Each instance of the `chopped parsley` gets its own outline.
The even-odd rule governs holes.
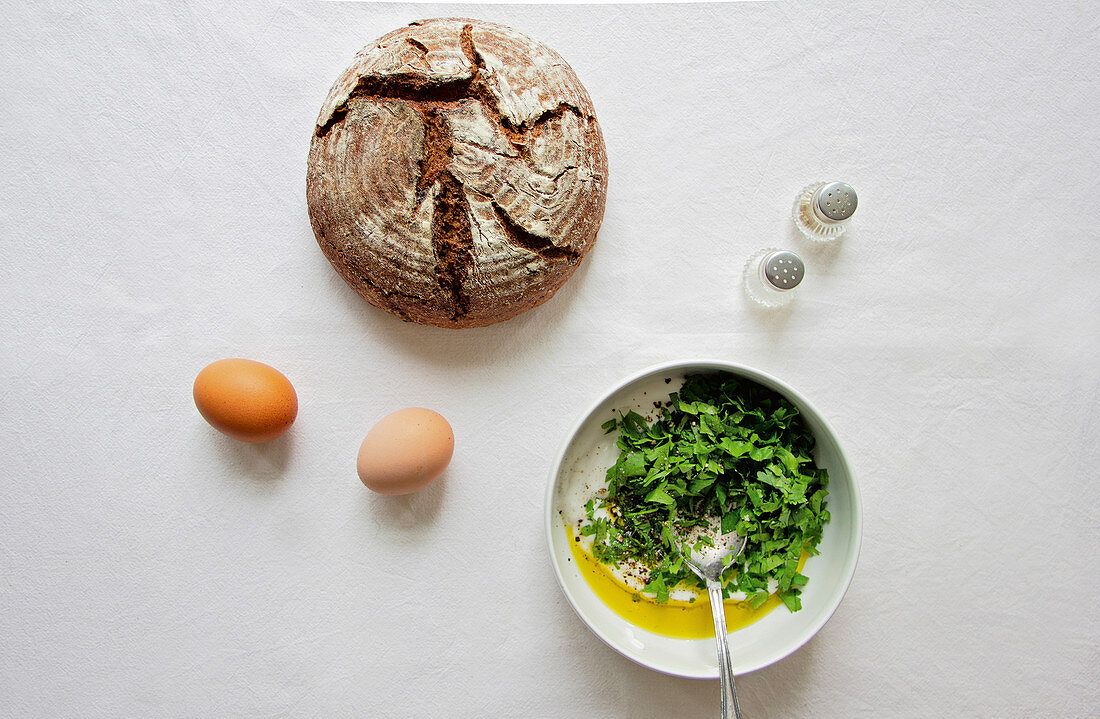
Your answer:
[[[740,591],[755,608],[767,601],[770,580],[777,582],[779,597],[791,612],[801,609],[800,592],[809,579],[796,570],[803,551],[814,556],[829,514],[826,508],[828,474],[813,462],[814,438],[789,400],[754,382],[726,373],[689,375],[679,391],[670,394],[652,425],[633,410],[602,425],[607,434],[618,430],[619,459],[607,472],[608,495],[588,501],[582,535],[593,537],[592,552],[597,559],[608,564],[637,563],[650,569],[644,592],[655,594],[657,603],[667,601],[671,590],[681,584],[690,588],[703,586],[682,560],[675,539],[708,522],[708,517],[720,517],[723,533],[732,530],[747,538],[745,549],[725,573],[725,594]]]

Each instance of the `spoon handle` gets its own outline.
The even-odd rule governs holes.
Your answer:
[[[737,719],[743,719],[738,703],[728,644],[724,611],[721,581],[707,580],[707,587],[714,620],[721,690],[721,719],[730,719],[731,715]],[[730,711],[732,706],[732,715]]]

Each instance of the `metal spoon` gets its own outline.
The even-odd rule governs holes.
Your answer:
[[[696,528],[680,537],[680,552],[689,568],[706,583],[714,620],[721,688],[721,719],[729,719],[731,706],[735,719],[743,719],[738,703],[727,638],[722,591],[721,575],[728,565],[726,558],[738,556],[744,549],[746,539],[733,532],[722,534],[720,530],[720,520],[712,519],[709,526]],[[699,543],[702,537],[708,537],[714,546],[706,546],[706,542]]]

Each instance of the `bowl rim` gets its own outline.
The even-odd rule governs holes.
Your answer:
[[[710,358],[668,361],[654,364],[627,376],[600,394],[574,422],[557,452],[551,465],[544,501],[544,531],[549,560],[560,588],[575,613],[584,625],[608,646],[623,656],[645,667],[668,675],[699,679],[718,679],[717,674],[674,671],[651,663],[619,646],[588,620],[567,588],[561,569],[555,558],[553,534],[554,495],[562,464],[570,445],[581,429],[607,399],[628,385],[654,374],[694,367],[736,373],[762,384],[772,384],[785,396],[799,407],[811,411],[838,448],[837,457],[849,479],[852,512],[850,533],[854,540],[846,561],[848,571],[841,582],[842,586],[818,621],[800,633],[787,649],[770,659],[740,670],[736,675],[744,675],[769,666],[789,656],[806,644],[829,621],[844,598],[855,574],[862,543],[862,503],[859,487],[849,460],[833,427],[811,402],[785,382],[770,374],[742,364]]]

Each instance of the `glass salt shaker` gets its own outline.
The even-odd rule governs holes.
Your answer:
[[[803,260],[794,252],[772,248],[759,251],[747,261],[744,272],[744,281],[745,289],[750,298],[762,306],[770,308],[779,307],[787,304],[794,299],[797,290],[805,275],[805,266]]]
[[[857,206],[857,196],[855,191],[850,185],[840,182],[818,182],[806,187],[797,198],[794,210],[794,220],[799,229],[808,239],[816,241],[827,241],[835,239],[843,234]]]

